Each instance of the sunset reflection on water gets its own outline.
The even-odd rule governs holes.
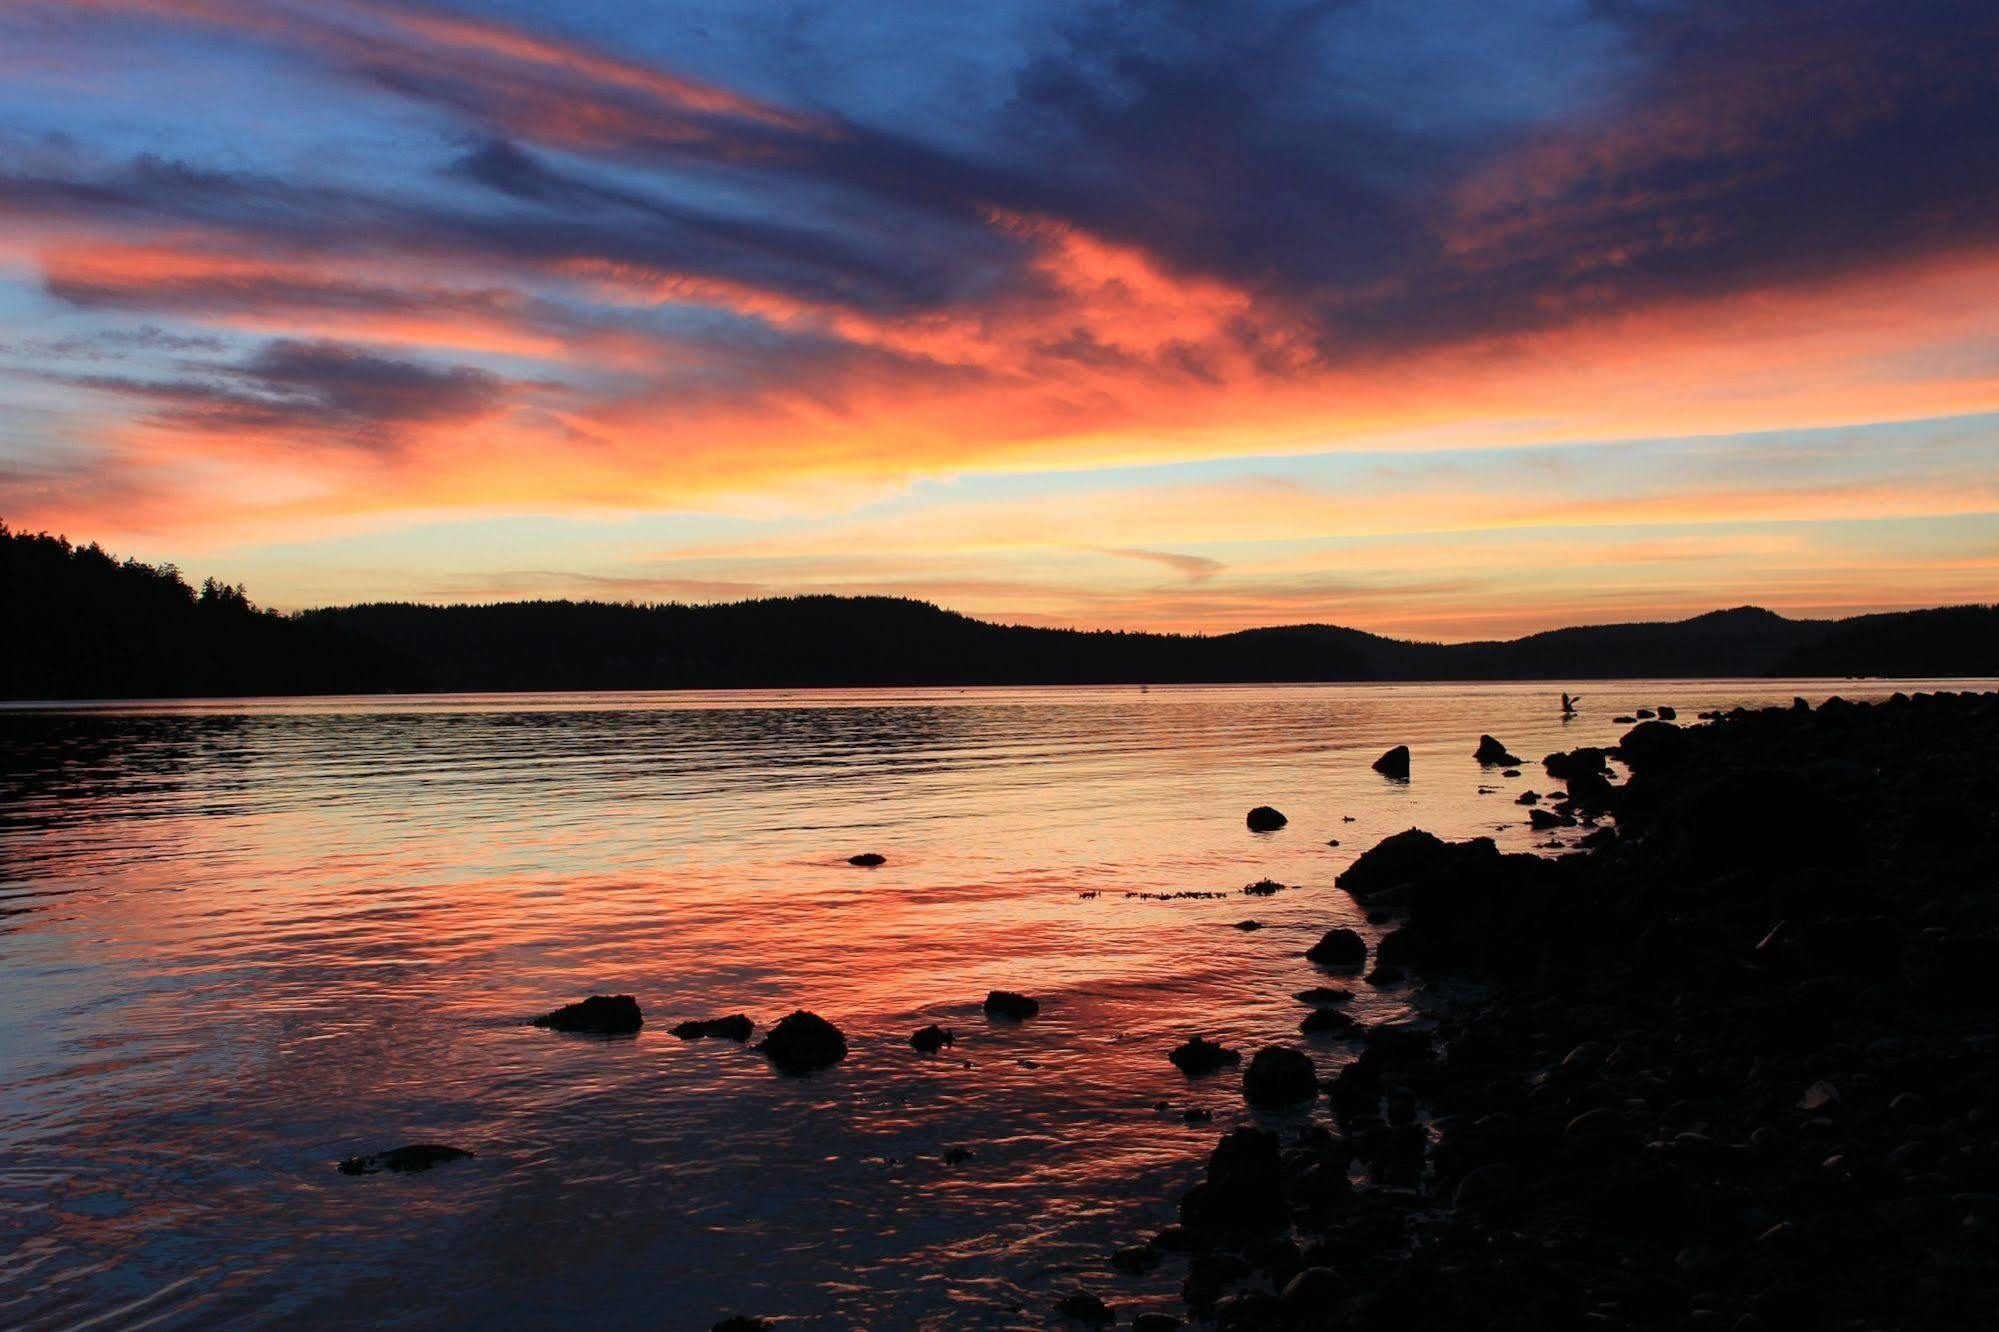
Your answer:
[[[1533,845],[1513,795],[1548,783],[1535,763],[1510,780],[1470,758],[1483,731],[1527,757],[1618,736],[1617,711],[1888,693],[1895,685],[1782,682],[1583,685],[1585,715],[1564,725],[1549,686],[1453,685],[615,695],[276,701],[0,711],[0,1235],[0,1323],[204,1326],[290,1318],[346,1323],[705,1327],[731,1311],[794,1315],[797,1327],[1042,1326],[1054,1295],[1083,1283],[1123,1305],[1167,1304],[1178,1274],[1112,1275],[1107,1252],[1159,1227],[1217,1131],[1246,1116],[1234,1077],[1183,1079],[1163,1053],[1195,1031],[1244,1047],[1300,1039],[1292,992],[1324,978],[1299,955],[1328,926],[1363,923],[1332,878],[1378,838],[1412,825]],[[798,1006],[832,1018],[853,1045],[843,1065],[806,1078],[781,1077],[750,1048],[670,1036],[674,1021],[743,1011],[765,1026]],[[579,1038],[521,1026],[527,1017],[592,992],[637,995],[649,1021],[636,1039]],[[461,1144],[478,1159],[413,1177],[336,1175],[336,1158],[418,1140]],[[992,987],[1037,995],[1043,1015],[1018,1025],[986,1021],[978,1004]],[[1387,782],[1367,765],[1396,742],[1414,748],[1414,781]],[[932,1059],[909,1049],[907,1035],[930,1021],[956,1029],[959,1043]],[[1358,1016],[1402,1016],[1409,994],[1358,987]],[[1291,817],[1278,834],[1249,834],[1243,812],[1267,802]],[[1321,1036],[1308,1043],[1328,1073],[1352,1047]],[[1265,876],[1296,887],[1267,899],[1238,892]],[[890,858],[877,870],[845,864],[866,849]],[[1214,1125],[1185,1125],[1188,1105],[1213,1109]],[[1159,902],[1127,893],[1227,893]]]

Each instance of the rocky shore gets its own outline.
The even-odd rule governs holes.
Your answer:
[[[1421,978],[1424,1021],[1351,1031],[1355,1059],[1306,1096],[1329,1096],[1337,1130],[1271,1104],[1279,1055],[1246,1059],[1260,1124],[1225,1134],[1179,1207],[1180,1221],[1112,1264],[1127,1272],[1180,1263],[1188,1316],[1228,1329],[1713,1328],[1742,1332],[1988,1326],[1999,1303],[1999,1032],[1999,695],[1917,694],[1870,706],[1841,701],[1729,714],[1692,727],[1642,720],[1613,749],[1548,756],[1541,813],[1555,827],[1590,825],[1583,851],[1557,857],[1500,854],[1489,840],[1449,843],[1412,830],[1368,850],[1339,881],[1384,932],[1372,945],[1374,976]],[[1072,1298],[1064,1315],[1109,1322],[1111,1308]],[[1097,1290],[1115,1305],[1114,1273]],[[1137,1326],[1173,1325],[1151,1312]]]

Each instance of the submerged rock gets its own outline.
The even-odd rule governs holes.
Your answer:
[[[1250,810],[1246,818],[1247,827],[1254,832],[1265,832],[1280,829],[1288,823],[1287,817],[1273,807],[1267,806],[1259,806]]]
[[[1299,1031],[1304,1034],[1346,1034],[1354,1031],[1361,1025],[1345,1012],[1335,1008],[1317,1007],[1299,1022]]]
[[[1243,1082],[1245,1099],[1253,1106],[1260,1108],[1281,1108],[1312,1100],[1317,1096],[1318,1088],[1316,1069],[1310,1057],[1300,1050],[1285,1046],[1268,1046],[1254,1056],[1245,1072]]]
[[[1274,880],[1264,879],[1247,885],[1241,890],[1244,895],[1259,896],[1270,896],[1284,890],[1285,885]]]
[[[1197,1035],[1169,1053],[1170,1061],[1184,1073],[1192,1076],[1208,1073],[1240,1063],[1240,1052]]]
[[[1346,927],[1337,927],[1328,931],[1305,954],[1308,960],[1327,966],[1356,967],[1363,965],[1367,957],[1366,941],[1355,931]]]
[[[426,1171],[442,1164],[473,1158],[476,1153],[447,1145],[433,1144],[410,1144],[383,1151],[346,1158],[337,1164],[337,1171],[347,1175],[362,1175],[382,1172],[411,1173]]]
[[[708,1038],[726,1039],[741,1042],[746,1041],[753,1032],[754,1024],[746,1015],[736,1014],[721,1018],[681,1022],[671,1029],[673,1035],[685,1040]]]
[[[847,863],[854,866],[863,867],[876,867],[886,863],[886,857],[878,853],[868,852],[850,856]]]
[[[989,992],[983,1003],[983,1010],[987,1016],[1019,1021],[1037,1015],[1041,1006],[1037,1000],[1015,992],[1003,990],[994,990]]]
[[[1408,780],[1411,769],[1411,754],[1407,745],[1399,745],[1387,751],[1371,765],[1374,771],[1395,779]]]
[[[1111,1255],[1110,1263],[1117,1270],[1132,1274],[1142,1274],[1158,1267],[1161,1260],[1160,1250],[1149,1244],[1139,1244],[1120,1248]]]
[[[910,1046],[924,1053],[936,1053],[940,1048],[953,1045],[955,1041],[955,1030],[943,1028],[933,1023],[920,1029],[911,1035],[909,1042]]]
[[[1516,767],[1524,761],[1509,752],[1504,744],[1489,734],[1483,734],[1477,746],[1473,757],[1482,765],[1493,767]]]
[[[629,995],[593,995],[584,1000],[564,1006],[532,1020],[531,1025],[567,1032],[599,1034],[628,1034],[637,1032],[643,1025],[642,1013],[635,999]]]
[[[1314,1006],[1323,1006],[1346,1002],[1352,999],[1353,993],[1349,990],[1337,987],[1317,986],[1296,992],[1293,998],[1302,1003]]]
[[[1115,1310],[1094,1294],[1079,1291],[1064,1297],[1055,1304],[1056,1311],[1066,1317],[1089,1323],[1102,1325],[1115,1322]]]
[[[844,1034],[834,1025],[818,1015],[801,1009],[780,1020],[757,1047],[780,1070],[789,1073],[804,1073],[838,1063],[846,1057],[848,1048]]]

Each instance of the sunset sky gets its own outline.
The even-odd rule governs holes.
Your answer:
[[[1757,603],[1804,615],[1999,598],[1999,7],[1960,0],[1383,0],[1345,3],[858,0],[7,0],[0,8],[0,518],[245,583],[256,601],[285,608],[361,600],[720,599],[793,592],[890,592],[1012,622],[1213,630],[1311,620],[1448,640]]]

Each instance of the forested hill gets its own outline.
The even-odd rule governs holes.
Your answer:
[[[546,601],[477,606],[373,604],[284,615],[256,609],[240,589],[210,581],[195,590],[172,568],[149,566],[51,536],[13,533],[0,523],[0,611],[9,632],[0,661],[0,698],[62,698],[449,690],[544,690],[916,685],[1524,679],[1559,681],[1637,676],[1878,675],[1999,675],[1999,607],[1963,607],[1826,621],[1791,620],[1754,607],[1720,611],[1682,621],[1562,629],[1510,641],[1445,645],[1404,642],[1336,626],[1302,625],[1207,636],[1077,631],[995,625],[915,601],[877,597],[796,597],[696,606]]]
[[[116,559],[96,545],[77,546],[52,535],[15,533],[0,522],[0,618],[6,646],[0,652],[0,699],[134,698],[354,692],[424,687],[429,672],[382,644],[353,635],[337,625],[258,610],[240,589],[209,580],[196,590],[172,567]]]

